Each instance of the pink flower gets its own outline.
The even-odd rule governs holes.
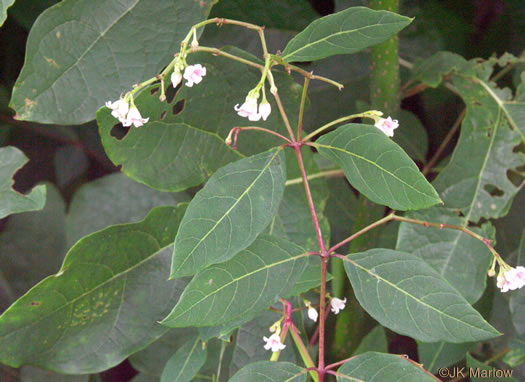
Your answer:
[[[182,80],[182,75],[179,69],[177,68],[176,67],[174,71],[171,75],[171,81],[174,88],[175,88],[179,85]]]
[[[312,321],[316,322],[318,318],[318,313],[316,309],[310,306],[309,305],[308,312],[308,316]]]
[[[134,106],[129,110],[126,120],[123,122],[123,126],[131,126],[132,124],[136,127],[139,127],[148,122],[149,118],[142,118],[142,117],[138,109]]]
[[[204,67],[200,64],[195,64],[197,65],[190,65],[186,67],[183,77],[186,79],[186,86],[191,87],[195,84],[197,84],[201,82],[203,77],[206,75],[206,68]]]
[[[271,349],[273,353],[274,352],[280,351],[286,347],[286,345],[282,344],[280,338],[281,337],[277,334],[273,334],[268,338],[264,336],[263,339],[266,343],[264,346],[265,350]]]
[[[263,120],[266,121],[271,112],[271,106],[265,98],[263,98],[263,99],[259,105],[259,113]]]
[[[509,269],[509,270],[502,272],[501,270],[497,278],[497,285],[501,290],[502,293],[506,292],[510,290],[514,290],[522,288],[525,284],[525,267],[521,266],[517,266],[519,267]]]
[[[256,121],[260,120],[261,116],[257,111],[258,107],[257,102],[257,98],[249,94],[246,98],[244,103],[239,107],[239,104],[235,105],[234,110],[237,111],[237,114],[242,117],[247,117],[251,121]]]
[[[394,130],[399,127],[399,124],[397,120],[393,120],[389,117],[385,119],[383,118],[379,118],[378,122],[374,125],[382,131],[389,137],[393,137],[394,133]]]
[[[338,314],[341,309],[342,311],[345,307],[345,305],[347,300],[345,297],[344,300],[338,299],[340,298],[333,297],[331,301],[331,309],[334,314]]]
[[[129,104],[123,99],[119,99],[119,100],[114,102],[108,101],[104,105],[112,110],[111,115],[116,118],[122,123],[124,123],[129,110]]]

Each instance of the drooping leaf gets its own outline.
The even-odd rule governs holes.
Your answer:
[[[122,173],[114,173],[87,183],[83,185],[74,193],[68,209],[68,214],[66,218],[66,233],[68,245],[72,245],[82,237],[111,225],[137,222],[143,219],[152,208],[160,206],[176,205],[177,203],[190,201],[190,196],[185,193],[165,193],[157,191],[131,180]]]
[[[117,99],[122,91],[156,74],[173,56],[192,25],[206,18],[213,2],[209,0],[200,1],[186,0],[174,2],[170,0],[155,1],[155,7],[147,0],[129,0],[118,2],[103,0],[70,0],[53,6],[39,17],[32,28],[28,39],[25,63],[13,90],[10,106],[17,111],[17,119],[37,121],[42,123],[79,124],[94,119],[96,110],[109,100]]]
[[[41,211],[26,212],[11,216],[0,234],[0,258],[1,270],[6,282],[5,289],[9,299],[9,304],[21,296],[37,283],[46,277],[58,271],[66,253],[65,232],[65,203],[58,191],[52,184],[47,184],[47,199],[45,207]]]
[[[294,364],[286,362],[258,361],[260,362],[251,363],[240,370],[228,381],[231,382],[244,382],[248,381],[253,382],[306,382],[307,373],[305,369],[299,367]]]
[[[47,277],[11,306],[0,318],[0,361],[15,368],[26,363],[63,373],[81,374],[105,370],[119,363],[128,356],[152,342],[167,330],[157,323],[169,310],[177,300],[184,284],[181,280],[168,281],[168,270],[172,243],[184,208],[163,207],[154,209],[142,222],[110,227],[82,239],[69,251],[59,272],[55,275]]]
[[[303,249],[283,239],[277,238],[262,234],[249,247],[227,262],[210,266],[196,274],[184,291],[179,301],[170,314],[161,323],[169,327],[202,326],[212,326],[239,319],[266,308],[274,303],[277,297],[286,295],[303,271],[307,262]]]
[[[269,337],[271,334],[268,329],[271,324],[279,320],[280,316],[277,312],[266,311],[259,314],[256,318],[242,326],[235,337],[235,348],[233,352],[232,361],[230,367],[230,376],[248,364],[259,361],[267,360],[269,356],[270,352],[264,348],[265,343],[263,339],[264,336]],[[279,358],[280,361],[289,362],[296,364],[297,362],[295,351],[282,351]],[[294,342],[289,334],[284,343],[287,347],[286,350],[295,348]]]
[[[408,253],[386,249],[373,249],[368,251],[347,256],[350,261],[345,261],[345,268],[357,298],[365,310],[381,324],[401,334],[410,336],[421,341],[430,342],[444,341],[456,343],[481,340],[495,337],[501,334],[486,322],[451,285],[421,259]]]
[[[400,355],[389,354],[373,352],[368,352],[351,359],[338,369],[338,372],[346,377],[337,376],[337,382],[345,382],[349,380],[355,381],[378,382],[382,382],[402,380],[408,382],[422,382],[431,381],[435,382],[436,378],[426,373],[424,369],[415,365]]]
[[[16,0],[0,0],[0,26],[2,26],[7,17],[7,9],[11,6],[12,6],[15,1]]]
[[[169,359],[162,373],[161,382],[188,382],[192,380],[204,364],[207,357],[207,349],[203,348],[201,340],[197,337],[189,340]]]
[[[399,233],[396,248],[401,251],[407,252],[419,257],[433,268],[455,288],[471,303],[476,302],[481,296],[486,287],[487,273],[493,255],[482,242],[461,231],[447,228],[442,229],[431,227],[426,227],[409,223],[402,223]],[[466,219],[444,208],[435,207],[431,209],[411,213],[409,217],[429,222],[450,224],[467,227],[468,223]],[[482,229],[471,226],[471,230],[489,239],[494,239],[494,230],[489,223],[485,223]],[[458,271],[466,264],[468,264],[468,271]]]
[[[191,275],[209,265],[226,261],[251,244],[270,222],[276,212],[282,198],[286,176],[285,157],[281,149],[275,149],[235,162],[222,168],[213,175],[202,190],[198,192],[190,204],[181,224],[180,229],[175,239],[171,277],[178,277]]]
[[[397,14],[385,11],[376,11],[363,7],[353,7],[346,10],[324,17],[313,22],[286,45],[281,57],[287,62],[302,61],[312,61],[338,54],[347,54],[354,53],[368,47],[382,42],[410,24],[411,19]]]
[[[476,343],[472,342],[464,343],[449,343],[442,341],[440,342],[430,343],[422,342],[418,342],[418,348],[419,362],[423,364],[426,369],[432,373],[437,373],[439,369],[451,366],[465,359],[465,355],[468,351],[472,351],[476,347]]]
[[[335,131],[324,135],[314,143],[321,155],[328,157],[342,168],[351,185],[357,189],[373,202],[385,205],[397,210],[407,210],[427,208],[441,202],[438,194],[419,171],[416,165],[401,148],[376,127],[362,124],[346,124]]]
[[[377,325],[362,339],[357,348],[352,355],[354,356],[365,353],[371,351],[383,353],[388,353],[388,344],[386,336],[385,329],[381,325]]]
[[[97,119],[102,142],[109,157],[115,165],[122,165],[122,171],[133,179],[162,191],[180,191],[200,184],[207,179],[219,168],[246,155],[252,155],[282,144],[281,140],[271,135],[250,131],[240,132],[238,140],[238,151],[233,150],[224,144],[224,140],[233,127],[246,125],[247,120],[237,115],[234,106],[243,102],[247,93],[260,79],[260,71],[237,62],[203,53],[195,53],[188,57],[188,64],[200,63],[206,67],[207,73],[203,83],[191,88],[182,85],[171,102],[160,102],[158,98],[160,86],[154,85],[140,93],[135,102],[143,115],[151,119],[143,128],[129,130],[121,140],[112,135],[119,131],[118,121],[110,115],[110,110],[104,107],[99,111]],[[274,76],[282,97],[284,106],[287,109],[296,109],[301,89],[286,73],[276,72]],[[262,125],[283,134],[287,134],[278,112],[273,112]],[[256,58],[239,49],[225,48],[226,52],[257,62]],[[269,99],[273,110],[277,110],[274,100]]]
[[[16,213],[39,210],[44,207],[46,196],[46,187],[42,185],[34,187],[29,194],[25,195],[13,190],[12,186],[14,182],[12,178],[14,174],[20,168],[28,161],[27,157],[18,149],[14,147],[9,146],[0,148],[0,218]]]
[[[318,17],[318,15],[307,0],[252,0],[248,2],[241,0],[231,0],[229,1],[221,1],[213,8],[210,17],[219,17],[240,20],[263,26],[268,29],[273,28],[283,30],[292,30],[299,31],[303,29],[312,21]]]

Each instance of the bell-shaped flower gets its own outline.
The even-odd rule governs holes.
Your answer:
[[[242,117],[247,117],[251,121],[256,121],[260,120],[261,116],[258,112],[257,95],[248,94],[246,98],[244,103],[240,106],[238,104],[234,106],[234,110],[237,111],[237,114]]]
[[[119,100],[114,102],[108,101],[105,104],[105,106],[113,110],[112,111],[111,113],[113,117],[118,118],[121,123],[125,123],[126,119],[129,109],[129,103],[123,99],[119,99]]]
[[[268,338],[264,336],[263,339],[266,343],[264,346],[265,350],[270,350],[270,348],[272,352],[276,352],[281,350],[285,348],[287,346],[283,344],[282,345],[279,334],[273,334]]]
[[[200,64],[195,64],[197,65],[191,65],[187,66],[184,72],[183,76],[186,81],[186,86],[191,87],[195,84],[197,84],[201,82],[203,77],[206,75],[206,68],[204,67]]]
[[[127,115],[126,121],[122,122],[124,127],[125,126],[129,126],[134,125],[135,127],[139,127],[143,125],[149,121],[149,118],[142,118],[142,117],[138,109],[134,106],[132,106]]]
[[[399,124],[397,120],[393,120],[389,117],[385,119],[383,118],[379,118],[379,120],[375,123],[375,127],[379,128],[382,131],[389,137],[393,137],[394,133],[394,130],[399,127]]]
[[[259,105],[259,113],[263,120],[266,121],[271,112],[271,107],[270,103],[265,99],[267,98],[263,98],[263,99]]]
[[[525,284],[525,267],[521,266],[515,267],[517,268],[512,267],[504,272],[503,269],[501,269],[497,278],[497,285],[501,290],[501,292],[506,292],[510,290],[514,290],[522,288]]]
[[[174,89],[175,88],[181,83],[183,76],[182,78],[182,74],[179,68],[176,67],[171,75],[171,81]]]
[[[341,309],[342,311],[345,307],[345,305],[347,300],[345,297],[344,300],[338,299],[340,298],[333,297],[331,300],[331,310],[334,314],[338,314]]]
[[[309,306],[308,309],[308,316],[312,321],[317,322],[318,316],[319,315],[316,309],[311,306]]]

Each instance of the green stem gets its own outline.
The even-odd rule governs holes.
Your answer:
[[[302,358],[304,363],[307,368],[316,368],[315,364],[310,355],[306,347],[302,341],[294,325],[291,325],[289,329],[295,344]],[[319,378],[317,372],[311,369],[310,375],[315,382],[319,382]]]
[[[309,141],[310,139],[324,131],[329,128],[335,125],[348,120],[358,118],[369,118],[373,119],[368,111],[363,113],[353,114],[351,115],[339,118],[322,126],[306,136],[302,141],[305,142]]]
[[[298,119],[297,138],[300,142],[301,138],[302,129],[303,121],[304,109],[307,96],[307,92],[310,80],[310,78],[305,76],[304,81],[300,106]]]

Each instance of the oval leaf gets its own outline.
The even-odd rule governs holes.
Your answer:
[[[183,283],[179,280],[167,281],[171,247],[184,208],[161,207],[153,210],[142,222],[111,227],[88,236],[78,242],[68,253],[60,272],[43,280],[11,306],[0,318],[0,361],[15,368],[27,363],[62,373],[73,374],[95,373],[115,366],[130,355],[152,342],[167,330],[157,323],[178,299]]]
[[[303,249],[286,240],[261,234],[251,246],[227,262],[211,266],[196,274],[184,291],[180,300],[168,317],[163,320],[162,324],[172,327],[195,326],[210,326],[217,325],[244,317],[273,304],[278,296],[284,296],[294,285],[306,266],[307,260]]]
[[[318,149],[321,155],[328,157],[342,168],[348,181],[358,190],[373,202],[384,205],[396,210],[410,210],[427,208],[441,202],[437,193],[420,172],[416,165],[402,149],[382,132],[374,126],[362,124],[347,124],[330,133],[324,135],[316,141],[315,145]]]
[[[195,1],[191,0],[156,0],[153,5],[147,0],[110,1],[106,0],[70,0],[51,7],[37,19],[29,35],[24,66],[13,90],[10,107],[16,110],[18,119],[36,121],[43,123],[78,124],[94,119],[96,110],[109,100],[118,99],[120,93],[134,84],[154,75],[173,58],[175,51],[188,32],[191,26],[206,18],[211,8],[212,0]]]
[[[210,179],[203,189],[197,193],[189,206],[175,240],[171,276],[178,277],[191,275],[209,265],[226,261],[251,244],[266,227],[276,213],[283,195],[286,178],[285,156],[281,149],[274,149],[230,164],[217,171]]]
[[[305,369],[299,367],[294,364],[287,362],[259,361],[259,362],[252,363],[239,370],[228,382],[244,382],[248,381],[253,382],[305,382],[307,374]]]
[[[339,373],[346,377],[338,376],[337,382],[355,381],[378,382],[390,382],[394,381],[413,382],[434,382],[439,380],[425,371],[424,369],[415,365],[400,355],[388,354],[373,352],[367,352],[351,359],[338,369]]]
[[[36,186],[29,194],[24,195],[11,188],[14,182],[13,177],[17,170],[23,166],[28,160],[26,156],[17,148],[9,146],[0,148],[0,219],[14,213],[18,213],[26,211],[30,211],[41,210],[44,206],[46,198],[46,189],[45,185]]]
[[[207,355],[207,349],[203,347],[199,338],[198,337],[185,343],[167,362],[162,373],[161,382],[187,382],[191,381],[202,367],[206,361]]]
[[[364,7],[352,7],[338,13],[326,16],[313,22],[309,26],[290,41],[282,53],[282,58],[288,62],[301,61],[312,61],[339,54],[350,54],[384,41],[408,25],[413,19],[386,11],[377,11]]]
[[[348,261],[345,261],[345,268],[358,300],[365,310],[382,325],[402,334],[426,342],[446,341],[456,343],[485,340],[500,335],[498,331],[488,324],[481,316],[457,291],[426,263],[422,259],[407,253],[386,249],[375,249],[347,256]]]

